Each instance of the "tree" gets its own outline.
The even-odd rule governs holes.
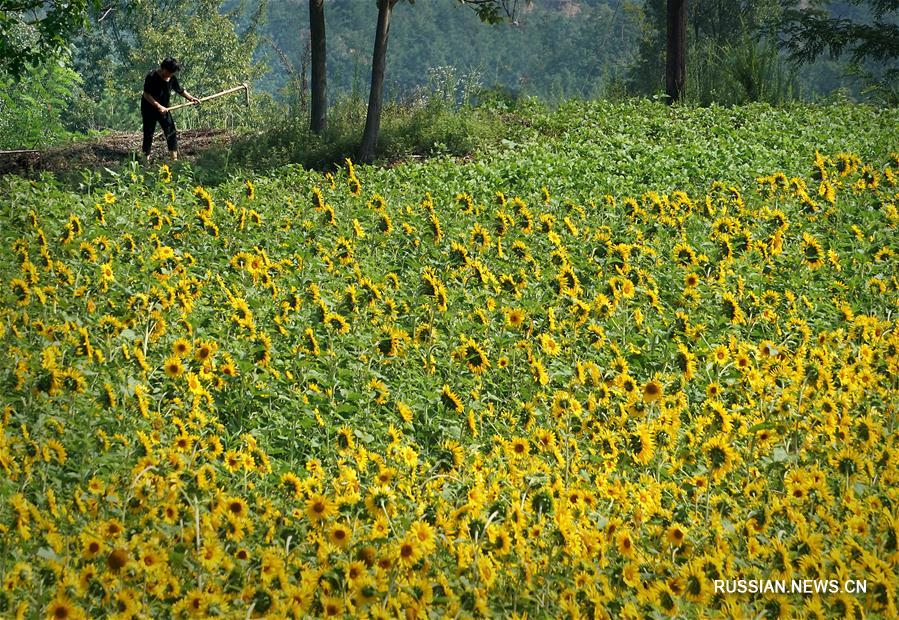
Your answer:
[[[681,100],[684,94],[686,65],[686,0],[667,0],[667,33],[666,76],[666,92],[671,103]]]
[[[400,0],[377,0],[379,9],[372,63],[372,73],[369,100],[364,131],[358,154],[358,160],[366,164],[374,160],[380,128],[380,121],[383,104],[383,84],[385,74],[390,22],[393,9]],[[500,23],[503,13],[510,21],[515,22],[516,12],[521,4],[529,4],[531,0],[456,0],[474,9],[482,21],[489,23]],[[414,0],[408,0],[410,4],[414,4]]]
[[[87,0],[55,1],[34,0],[0,0],[0,69],[15,78],[22,76],[30,66],[35,67],[57,57],[66,50],[71,40],[86,24]],[[97,7],[96,0],[91,2]]]
[[[833,60],[848,51],[853,65],[859,66],[866,62],[876,63],[885,69],[884,78],[889,81],[899,79],[899,68],[895,65],[899,57],[899,25],[896,20],[899,9],[899,0],[851,0],[851,4],[867,9],[870,19],[863,21],[833,15],[828,9],[802,2],[791,2],[778,25],[781,45],[788,53],[791,60],[798,63],[810,63],[827,51]]]
[[[458,2],[467,6],[475,11],[482,22],[490,24],[498,24],[506,20],[515,23],[517,14],[521,5],[530,4],[530,0],[458,0]]]
[[[380,122],[383,100],[383,84],[386,66],[386,56],[388,44],[390,22],[392,11],[398,0],[378,0],[378,17],[372,63],[372,72],[369,101],[367,110],[366,121],[358,156],[359,161],[366,163],[373,161],[376,151],[380,127]]]
[[[0,72],[0,149],[42,148],[66,137],[68,116],[77,97],[81,77],[69,67],[67,52],[59,55],[59,62],[45,62],[39,65],[26,67],[25,71],[16,76]]]
[[[327,93],[326,44],[325,29],[324,0],[309,0],[311,55],[311,101],[310,130],[315,133],[322,133],[326,127],[327,103]]]
[[[712,103],[735,104],[758,100],[775,102],[789,95],[794,77],[787,69],[770,38],[765,37],[767,25],[778,21],[782,13],[781,0],[685,0],[684,50],[689,49],[689,68],[684,53],[682,69],[677,62],[669,67],[676,54],[669,55],[669,17],[677,15],[676,9],[669,12],[670,0],[647,0],[643,6],[644,30],[637,60],[629,70],[629,87],[634,91],[653,94],[661,90],[667,93],[671,102],[678,95],[677,74],[679,69],[684,72],[680,96],[705,105]],[[680,30],[676,20],[672,20],[675,34]],[[678,46],[672,45],[674,53]]]

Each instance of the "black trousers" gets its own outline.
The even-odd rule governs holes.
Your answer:
[[[177,135],[173,117],[170,112],[160,115],[157,111],[149,112],[142,110],[143,132],[143,138],[142,149],[145,154],[149,154],[151,151],[153,136],[157,122],[163,130],[169,151],[177,151]]]

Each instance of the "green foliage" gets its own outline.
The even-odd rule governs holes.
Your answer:
[[[417,0],[414,6],[397,4],[391,23],[385,98],[402,99],[426,85],[431,68],[453,66],[459,75],[478,74],[482,83],[553,101],[571,97],[591,97],[600,94],[615,77],[623,74],[636,49],[641,12],[640,3],[633,0],[580,0],[568,3],[534,2],[526,6],[520,1],[516,25],[505,21],[494,26],[484,25],[474,11],[452,0]],[[333,97],[367,92],[375,24],[372,5],[367,2],[331,2],[326,5],[328,44],[328,85]],[[301,16],[306,8],[306,0],[288,0],[271,4],[265,31],[279,48],[298,65],[308,40],[308,21]],[[271,62],[272,70],[259,85],[273,93],[291,78],[280,62]]]
[[[61,140],[69,134],[65,125],[68,111],[78,98],[80,76],[69,67],[65,58],[35,66],[26,66],[20,75],[14,76],[8,73],[0,73],[0,148],[7,149],[45,147]]]
[[[809,64],[826,55],[831,61],[848,57],[847,75],[861,85],[861,93],[879,100],[889,105],[897,101],[896,83],[899,77],[899,0],[850,0],[840,13],[835,13],[832,6],[795,6],[784,12],[782,20],[769,25],[769,29],[777,34],[782,47],[796,64]]]
[[[733,182],[765,169],[782,169],[789,175],[800,174],[807,166],[807,158],[799,153],[813,152],[819,144],[858,152],[867,160],[896,148],[887,132],[877,132],[873,127],[899,124],[895,109],[851,105],[841,98],[831,105],[790,104],[783,108],[764,103],[730,107],[685,105],[672,110],[660,102],[634,98],[615,101],[571,101],[550,110],[534,98],[515,99],[495,94],[483,95],[478,106],[456,110],[433,103],[416,106],[391,103],[385,107],[380,164],[419,160],[426,155],[446,154],[468,162],[461,170],[521,192],[529,179],[548,177],[570,194],[585,200],[607,193],[644,191],[650,179],[665,189],[702,187],[714,177]],[[208,152],[198,161],[198,173],[204,183],[220,182],[233,174],[263,174],[289,163],[319,169],[332,169],[355,151],[366,104],[362,98],[342,98],[332,108],[328,130],[320,137],[308,132],[303,119],[274,126],[264,132],[251,132],[228,147]],[[442,165],[439,156],[432,165],[427,158],[421,166]]]
[[[687,83],[688,96],[702,105],[719,104],[730,105],[754,102],[783,103],[796,96],[795,71],[790,69],[774,44],[768,41],[756,41],[745,32],[742,37],[719,45],[712,41],[697,45],[691,56],[690,77]]]
[[[841,88],[854,97],[864,96],[865,86],[886,86],[893,76],[872,62],[854,62],[847,50],[856,44],[861,44],[866,30],[849,31],[848,24],[869,22],[873,11],[864,9],[865,2],[826,2],[826,9],[811,11],[790,9],[791,2],[761,1],[698,0],[688,3],[687,36],[687,90],[690,97],[704,104],[712,103],[731,104],[758,100],[776,102],[798,97],[809,99],[823,97]],[[666,28],[666,0],[646,0],[643,34],[637,59],[627,71],[630,92],[654,94],[663,88]],[[879,31],[879,46],[894,44],[889,40],[896,21],[884,16],[882,27],[867,25]],[[818,58],[832,36],[842,36],[843,46],[832,47],[833,58]],[[812,29],[799,30],[813,22],[821,29],[822,36],[812,41]],[[883,101],[889,102],[889,87],[880,90]],[[800,72],[795,66],[796,60],[804,60],[807,64]],[[895,4],[895,0],[876,0],[879,5]],[[833,33],[824,32],[831,26],[835,28]],[[784,50],[775,49],[775,43]]]
[[[827,8],[811,7],[804,5],[786,10],[780,23],[780,30],[784,36],[783,45],[792,60],[803,63],[812,61],[826,52],[833,58],[837,58],[845,51],[849,52],[853,62],[858,63],[869,59],[880,62],[895,63],[899,57],[899,26],[896,22],[899,0],[851,0],[851,4],[864,6],[869,9],[869,19],[862,21],[833,15]]]
[[[481,21],[490,24],[499,24],[506,20],[516,21],[519,5],[519,0],[458,0],[458,2],[471,8]],[[520,4],[525,4],[530,5],[530,0],[525,0]]]
[[[270,118],[265,131],[247,133],[227,146],[204,153],[198,162],[198,176],[206,183],[220,181],[239,169],[272,170],[289,162],[300,164],[308,168],[331,169],[355,153],[365,116],[366,100],[360,97],[342,97],[330,108],[328,128],[320,135],[310,132],[303,116],[292,120]],[[379,148],[379,161],[386,162],[440,155],[468,156],[497,144],[509,132],[504,117],[494,108],[483,106],[454,105],[439,98],[432,98],[406,102],[388,102],[383,110]]]
[[[0,71],[15,78],[27,76],[34,67],[44,63],[53,61],[65,53],[72,38],[85,24],[87,0],[0,0]],[[97,1],[93,0],[94,7],[98,6]]]

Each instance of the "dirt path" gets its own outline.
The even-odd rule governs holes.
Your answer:
[[[69,173],[85,168],[113,167],[133,158],[140,151],[141,141],[141,134],[137,132],[116,132],[97,138],[78,142],[41,151],[5,154],[0,153],[0,174],[18,174],[24,176],[30,176],[43,171],[58,173]],[[202,129],[178,131],[179,155],[184,159],[194,159],[203,151],[213,146],[229,143],[235,134],[231,131],[226,129]],[[154,139],[153,157],[157,161],[164,161],[167,155],[164,139],[161,133]]]

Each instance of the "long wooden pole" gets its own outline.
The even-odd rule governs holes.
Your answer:
[[[245,83],[238,86],[205,97],[199,98],[199,103],[201,103],[218,97],[235,92],[239,90],[244,90],[248,101],[249,95],[249,85]],[[198,103],[192,102],[181,104],[167,108],[169,111],[182,108],[198,105]]]

